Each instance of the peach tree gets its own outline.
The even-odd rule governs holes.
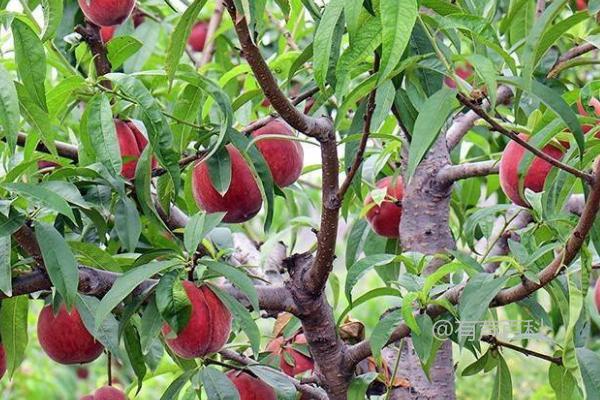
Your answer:
[[[0,0],[0,170],[0,368],[6,382],[21,367],[28,345],[28,313],[36,309],[37,339],[46,356],[58,364],[77,365],[107,359],[107,376],[100,388],[90,387],[84,399],[145,398],[140,390],[161,374],[159,365],[166,363],[177,373],[161,392],[161,399],[455,399],[457,372],[476,385],[479,375],[492,375],[491,399],[519,398],[505,354],[518,353],[547,362],[548,384],[556,399],[600,399],[600,284],[596,284],[600,245],[600,68],[600,1],[447,0]],[[113,382],[112,365],[123,366],[126,382]],[[466,352],[476,360],[470,364],[454,363]]]

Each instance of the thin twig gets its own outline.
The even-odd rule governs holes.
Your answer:
[[[371,130],[372,120],[375,109],[376,92],[377,90],[375,87],[370,93],[368,100],[367,108],[365,113],[363,131],[360,143],[355,156],[353,163],[344,180],[338,192],[338,198],[342,201],[354,177],[358,171],[362,162]],[[379,71],[380,58],[377,52],[375,51],[373,67],[371,75],[375,74]]]
[[[555,357],[544,354],[505,342],[499,340],[495,337],[491,335],[486,335],[481,337],[481,341],[488,343],[494,347],[500,347],[507,348],[511,349],[528,356],[532,356],[538,358],[548,361],[557,365],[563,365],[562,358],[560,357]]]
[[[84,27],[79,25],[75,28],[75,32],[79,33],[88,45],[93,56],[97,76],[100,77],[111,72],[112,68],[108,56],[108,52],[106,47],[100,36],[100,27],[86,20],[86,26]],[[110,81],[103,79],[100,83],[107,89],[112,89],[112,84]]]
[[[491,175],[499,173],[499,162],[496,160],[489,160],[487,161],[477,162],[454,165],[450,165],[443,168],[440,171],[437,178],[439,183],[446,184],[450,184],[458,180]]]
[[[221,23],[223,15],[224,9],[224,4],[223,0],[217,0],[213,13],[208,25],[205,44],[200,60],[195,64],[199,68],[211,62],[215,51],[215,41],[216,37],[215,34],[219,27]]]
[[[518,133],[506,129],[490,116],[477,104],[459,92],[457,95],[458,100],[464,105],[469,108],[491,125],[492,129],[508,137],[538,157],[546,161],[554,166],[582,179],[589,184],[594,180],[592,176],[558,160],[533,146],[519,137]]]
[[[574,58],[578,57],[591,51],[597,48],[591,43],[585,43],[577,46],[564,53],[557,61],[553,67],[546,76],[549,78],[554,78],[562,70],[562,66],[570,60]]]

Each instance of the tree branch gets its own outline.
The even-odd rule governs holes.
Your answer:
[[[294,384],[295,388],[300,392],[309,396],[310,399],[323,400],[328,400],[326,393],[321,389],[302,382],[292,377],[288,377],[289,381]],[[231,350],[222,350],[218,353],[224,358],[230,360],[245,366],[256,365],[260,365],[254,360],[250,358],[238,353]]]
[[[97,75],[99,77],[110,73],[112,69],[110,62],[108,59],[108,51],[100,35],[100,27],[86,20],[86,26],[84,27],[79,25],[75,28],[75,32],[79,33],[88,45],[93,56]],[[111,82],[107,80],[102,80],[101,84],[108,89],[112,88]]]
[[[505,342],[499,340],[495,337],[491,335],[486,335],[481,337],[481,341],[488,343],[494,347],[499,347],[508,348],[516,351],[520,353],[542,359],[561,366],[563,365],[562,358],[558,357],[554,357],[531,350]]]
[[[450,165],[441,169],[437,177],[438,181],[442,184],[450,184],[458,180],[497,174],[499,170],[499,162],[495,160],[488,160],[490,161],[475,162],[456,165]]]
[[[537,0],[536,5],[536,18],[538,18],[544,13],[546,5],[546,0]]]
[[[554,166],[582,179],[589,184],[594,180],[592,176],[558,160],[533,146],[526,141],[520,138],[516,132],[507,130],[492,118],[479,106],[462,94],[458,92],[457,96],[458,100],[464,105],[469,108],[491,125],[492,129],[508,137],[538,157],[546,161]]]
[[[471,110],[465,114],[458,116],[448,130],[446,134],[448,149],[452,149],[458,145],[462,139],[473,126],[480,117],[478,114]],[[512,98],[513,94],[512,90],[507,86],[500,86],[497,91],[497,103],[507,103]],[[486,100],[481,107],[488,108],[490,103]]]
[[[354,177],[358,171],[363,160],[363,156],[365,152],[371,129],[372,118],[374,113],[376,104],[375,104],[377,88],[375,87],[371,92],[368,99],[367,109],[364,120],[363,132],[359,146],[352,165],[346,176],[346,177],[338,192],[338,198],[342,201]],[[371,75],[375,74],[379,70],[380,58],[377,52],[375,52],[373,69]]]
[[[539,284],[526,279],[522,283],[510,288],[504,289],[498,293],[491,303],[489,307],[498,307],[520,301],[546,285],[559,275],[560,271],[567,266],[575,259],[592,227],[595,219],[600,209],[600,179],[595,178],[580,219],[577,225],[571,233],[564,247],[555,257],[553,261],[538,274]],[[351,347],[347,350],[347,360],[350,365],[355,365],[361,360],[371,355],[370,343],[366,340]],[[442,297],[453,304],[457,304],[466,283],[462,283],[448,290]],[[401,323],[393,332],[388,343],[392,343],[410,335],[410,329],[405,323]],[[426,312],[430,317],[434,318],[448,311],[439,305],[428,305]],[[600,178],[600,158],[596,158],[594,176]]]
[[[224,0],[217,0],[213,13],[208,25],[205,44],[201,57],[196,66],[201,67],[211,62],[215,51],[215,41],[216,37],[215,34],[219,27],[221,23],[223,15],[224,9]]]
[[[574,58],[578,57],[591,51],[597,48],[591,43],[587,43],[574,47],[565,53],[560,57],[552,68],[547,75],[547,78],[555,78],[562,69],[562,66],[570,60]]]
[[[327,117],[314,118],[306,115],[298,110],[288,99],[279,88],[276,80],[262,56],[259,49],[254,43],[252,38],[244,15],[237,13],[233,0],[224,0],[229,13],[231,17],[240,42],[244,58],[246,59],[252,70],[261,88],[273,107],[288,124],[297,130],[309,136],[325,141],[329,140],[333,132],[333,122]]]

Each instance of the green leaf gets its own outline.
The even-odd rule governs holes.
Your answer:
[[[334,34],[338,20],[342,17],[342,13],[344,5],[344,0],[332,0],[327,5],[315,33],[313,45],[313,53],[319,56],[314,58],[313,66],[314,70],[314,78],[319,87],[324,90],[327,77],[330,65],[329,61],[332,50],[332,44],[334,41]]]
[[[110,103],[108,99],[104,93],[99,93],[90,100],[87,105],[87,133],[96,155],[96,160],[102,163],[113,176],[119,176],[122,168],[122,160]]]
[[[178,271],[170,271],[161,277],[155,289],[156,306],[162,317],[174,331],[178,334],[187,326],[191,316],[192,306],[187,294],[179,277]]]
[[[3,183],[1,186],[10,191],[16,192],[25,197],[42,206],[50,209],[64,215],[74,222],[75,222],[75,218],[71,209],[66,201],[61,197],[55,193],[36,184],[20,183]]]
[[[230,156],[225,146],[220,146],[212,156],[207,159],[208,172],[212,183],[216,190],[223,196],[229,188],[231,182],[232,166]]]
[[[142,229],[141,220],[134,201],[127,197],[123,197],[118,202],[115,209],[115,228],[120,239],[123,244],[130,252],[134,252],[137,246]]]
[[[140,338],[137,329],[129,322],[124,332],[124,344],[133,370],[137,378],[137,389],[136,394],[138,394],[141,389],[147,371],[140,343]]]
[[[178,22],[172,34],[171,33],[167,50],[165,66],[167,73],[169,84],[171,86],[180,60],[182,56],[193,26],[200,12],[206,3],[206,0],[194,0],[192,4],[185,11]]]
[[[577,348],[576,350],[577,360],[579,364],[585,389],[585,394],[584,398],[588,400],[596,400],[600,399],[600,355],[597,353],[585,348]]]
[[[77,294],[76,307],[86,328],[92,335],[97,340],[118,359],[122,359],[123,357],[119,344],[119,323],[111,313],[100,325],[95,323],[94,314],[100,302],[97,298],[80,294]]]
[[[361,27],[359,20],[361,13],[363,2],[363,0],[343,0],[344,6],[344,15],[348,31],[351,37],[360,32],[359,28]]]
[[[15,17],[11,25],[13,36],[15,52],[15,60],[21,81],[32,98],[44,111],[47,111],[45,87],[46,67],[46,57],[43,46],[37,35],[28,24]]]
[[[240,400],[239,392],[230,379],[222,372],[210,366],[208,366],[199,372],[199,378],[203,385],[207,395],[208,399],[215,400]]]
[[[348,400],[363,400],[367,398],[367,390],[370,384],[377,378],[378,374],[377,372],[370,372],[354,377],[350,383],[348,390]]]
[[[56,154],[56,146],[54,142],[55,129],[47,112],[38,105],[30,95],[25,86],[20,83],[16,82],[15,85],[19,99],[21,113],[23,117],[33,129],[33,134],[29,136],[29,141],[36,141],[40,138],[52,154]],[[27,154],[28,147],[25,148]]]
[[[296,395],[296,388],[287,375],[283,374],[283,373],[268,366],[258,365],[252,365],[247,368],[259,378],[274,388],[278,395],[278,399],[285,400],[294,400]]]
[[[497,80],[514,85],[538,98],[542,102],[562,119],[570,130],[574,135],[579,148],[581,157],[583,157],[585,142],[584,136],[576,114],[560,95],[559,93],[539,82],[535,81],[531,81],[528,88],[527,82],[524,78],[510,77],[501,77]]]
[[[562,366],[560,366],[554,363],[550,363],[549,372],[549,382],[556,395],[556,400],[568,400],[572,398],[573,392],[575,388],[576,384],[575,380],[570,372]]]
[[[388,264],[394,260],[396,256],[392,254],[377,254],[375,255],[368,256],[353,264],[348,270],[345,286],[345,294],[349,302],[352,303],[352,290],[360,278],[369,270],[377,266],[382,266]]]
[[[233,297],[226,292],[212,285],[211,288],[220,299],[223,302],[233,315],[234,323],[241,327],[250,341],[251,348],[256,356],[260,351],[260,332],[256,324],[248,310]]]
[[[386,344],[395,328],[399,325],[402,320],[402,314],[401,310],[394,310],[380,320],[375,327],[369,339],[369,343],[374,357],[378,360],[381,356],[381,350]]]
[[[466,57],[466,58],[470,64],[474,66],[475,71],[484,81],[488,90],[487,92],[489,96],[490,100],[490,109],[495,109],[496,101],[496,92],[495,88],[497,87],[496,74],[496,69],[492,61],[488,58],[477,54],[471,55]]]
[[[74,304],[76,299],[79,280],[79,272],[75,258],[64,238],[61,235],[52,225],[44,223],[37,222],[35,226],[35,233],[43,258],[46,270],[52,283],[65,302],[67,309],[71,309]]]
[[[482,356],[464,369],[461,375],[464,376],[471,376],[476,374],[482,371],[487,364],[488,363],[488,359],[490,355],[489,351]]]
[[[220,212],[208,214],[200,212],[190,218],[184,230],[184,246],[189,253],[193,253],[197,251],[199,245],[204,237],[212,231],[222,220],[225,214],[224,212]]]
[[[0,236],[0,289],[6,296],[11,297],[12,295],[12,280],[11,257],[11,236],[7,235],[8,236]]]
[[[431,353],[433,344],[433,323],[428,314],[418,314],[415,319],[420,331],[420,335],[413,332],[411,336],[414,348],[422,363],[425,364]]]
[[[118,36],[107,42],[108,58],[113,69],[116,69],[123,65],[123,63],[141,49],[143,44],[142,42],[132,36]]]
[[[413,302],[418,299],[418,293],[410,292],[405,295],[403,299],[402,306],[401,310],[404,321],[409,328],[417,335],[421,334],[420,328],[415,319]]]
[[[412,139],[409,149],[409,160],[406,174],[410,180],[418,166],[430,148],[437,139],[441,132],[443,126],[451,112],[458,107],[458,102],[455,97],[457,92],[446,87],[444,87],[428,98],[422,106],[415,123]]]
[[[382,33],[382,41],[381,72],[379,76],[379,83],[383,82],[398,64],[405,50],[410,38],[413,27],[415,23],[418,11],[418,6],[416,0],[381,0],[380,2]]]
[[[11,207],[7,217],[4,213],[0,212],[0,236],[6,236],[11,235],[15,232],[22,226],[25,221],[25,216],[17,211]]]
[[[6,355],[6,368],[9,373],[9,377],[12,377],[15,371],[23,361],[28,341],[27,323],[28,311],[28,296],[18,296],[2,300],[0,311],[0,334]]]
[[[180,179],[179,154],[173,150],[173,135],[167,122],[157,101],[151,93],[140,81],[133,77],[122,74],[111,73],[106,75],[106,77],[116,83],[124,94],[138,104],[141,117],[145,127],[148,131],[149,141],[153,151],[161,165],[165,167],[173,182],[175,193],[178,193],[180,186]]]
[[[257,291],[252,281],[247,274],[243,272],[239,269],[221,262],[206,259],[202,259],[200,263],[208,267],[208,269],[215,273],[224,277],[230,282],[240,289],[248,298],[254,310],[258,312],[260,310]]]
[[[162,271],[173,267],[177,265],[180,261],[161,261],[159,262],[152,262],[135,268],[129,271],[117,278],[110,290],[102,299],[95,312],[95,319],[96,325],[101,325],[115,307],[121,302],[141,283],[145,280]]]
[[[20,120],[19,111],[19,101],[16,89],[12,77],[2,64],[0,64],[0,126],[3,130],[3,136],[7,139],[8,147],[13,154],[16,146],[16,144]]]
[[[60,25],[63,15],[63,0],[42,0],[41,3],[44,16],[44,28],[41,41],[44,42],[54,37],[56,32]]]
[[[176,400],[180,392],[191,377],[197,372],[195,368],[184,372],[175,379],[168,387],[159,400]]]
[[[498,364],[495,378],[491,396],[491,400],[512,400],[512,383],[510,371],[504,359],[501,355],[498,355]]]
[[[340,315],[337,320],[337,324],[340,325],[343,320],[350,311],[355,308],[366,302],[379,297],[389,296],[396,297],[401,297],[401,292],[397,289],[389,287],[383,287],[379,288],[373,289],[353,300],[352,304],[346,307]]]

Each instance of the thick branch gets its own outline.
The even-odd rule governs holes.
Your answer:
[[[215,41],[216,37],[215,34],[219,27],[221,23],[223,15],[224,9],[224,4],[223,0],[217,0],[213,13],[208,25],[206,36],[206,40],[202,55],[200,59],[197,64],[197,67],[201,67],[207,64],[211,61],[215,51]]]
[[[308,395],[310,399],[323,400],[328,400],[328,397],[322,389],[304,383],[292,377],[287,377],[294,385],[297,390],[302,393]],[[224,358],[245,366],[255,365],[259,365],[257,362],[241,354],[235,352],[231,350],[222,350],[218,353]]]
[[[443,184],[450,184],[458,180],[474,177],[486,176],[498,173],[499,169],[498,161],[492,160],[480,162],[468,163],[457,165],[450,165],[443,168],[439,173],[437,177],[438,181]]]
[[[593,44],[589,43],[586,43],[581,45],[574,47],[562,55],[557,61],[553,67],[547,75],[548,78],[554,78],[562,70],[562,66],[570,60],[574,58],[578,57],[591,51],[597,48]]]
[[[57,154],[62,157],[78,162],[78,148],[75,146],[67,143],[56,141],[55,144],[57,150]],[[19,133],[17,137],[17,146],[25,147],[27,139],[27,135],[23,133]],[[51,154],[51,152],[41,141],[37,145],[36,150],[44,153]]]
[[[558,160],[533,146],[526,141],[520,138],[517,132],[511,131],[502,126],[491,117],[479,106],[462,94],[460,92],[457,96],[458,100],[464,105],[469,108],[491,125],[492,129],[508,137],[538,157],[546,161],[554,166],[582,179],[587,183],[591,183],[593,179],[592,176]]]
[[[497,307],[513,303],[524,299],[556,278],[562,269],[569,265],[576,257],[581,248],[585,244],[585,239],[589,233],[600,208],[600,179],[594,179],[591,191],[586,201],[580,220],[569,237],[564,247],[557,255],[551,263],[538,274],[539,284],[526,279],[520,284],[514,287],[502,290],[491,303],[490,307]],[[349,364],[354,365],[361,360],[371,355],[370,344],[366,340],[349,348],[347,352]],[[442,297],[455,305],[459,302],[465,283],[462,283],[447,291]],[[392,343],[410,335],[410,328],[403,322],[393,332],[388,343]],[[435,305],[429,305],[426,311],[428,315],[434,318],[446,312],[443,307]],[[594,177],[600,177],[600,159],[596,159]]]
[[[352,165],[349,170],[343,183],[342,184],[338,193],[338,198],[343,199],[354,177],[358,171],[363,160],[363,156],[365,152],[371,129],[372,118],[375,110],[376,90],[378,89],[374,88],[369,95],[366,113],[365,112],[363,131],[360,143]],[[378,53],[375,52],[374,64],[372,72],[372,75],[376,73],[379,69],[380,59]]]
[[[241,14],[237,13],[233,0],[224,0],[233,22],[242,48],[243,55],[250,66],[261,88],[273,107],[286,122],[298,131],[321,140],[328,140],[333,128],[332,121],[328,118],[314,118],[306,115],[298,110],[288,99],[279,88],[276,80],[252,38],[245,17]]]
[[[448,130],[446,134],[448,149],[453,149],[462,139],[473,126],[480,116],[473,111],[470,111],[465,114],[458,116]],[[507,103],[513,96],[512,90],[506,86],[500,86],[497,91],[497,103]],[[488,108],[490,103],[486,100],[481,107]]]

